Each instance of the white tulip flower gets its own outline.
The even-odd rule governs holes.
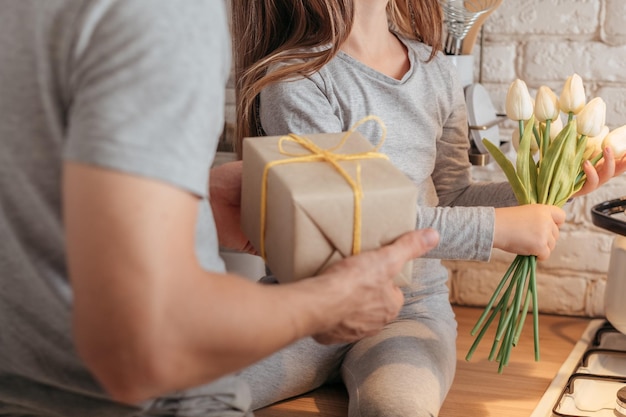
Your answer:
[[[612,149],[616,159],[622,159],[626,153],[626,125],[625,125],[611,131],[604,139],[602,143],[602,150],[608,147]]]
[[[596,97],[586,104],[577,116],[577,132],[588,137],[598,136],[600,134],[602,129],[605,124],[606,112],[606,104],[602,98]]]
[[[574,74],[568,78],[565,83],[559,99],[559,104],[562,111],[567,114],[571,113],[576,115],[582,110],[586,102],[585,92],[582,79],[578,74]]]
[[[557,119],[560,113],[559,100],[555,93],[547,86],[541,86],[538,91],[536,96],[534,110],[534,114],[539,122],[544,122],[547,120],[553,120]]]
[[[602,145],[603,141],[609,132],[609,128],[605,125],[602,129],[599,135],[587,138],[586,147],[584,153],[583,159],[590,160],[594,158],[598,155],[604,150]]]
[[[524,81],[517,79],[511,84],[507,93],[506,102],[506,114],[511,120],[518,121],[524,121],[530,119],[533,113],[533,100],[529,93],[526,85]]]

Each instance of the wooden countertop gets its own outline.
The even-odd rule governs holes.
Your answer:
[[[454,383],[438,417],[529,417],[552,380],[591,320],[584,318],[549,315],[540,315],[540,347],[541,359],[538,363],[534,361],[532,330],[532,320],[527,320],[519,345],[512,350],[510,362],[501,375],[497,373],[497,363],[487,359],[493,338],[493,329],[487,332],[470,362],[465,361],[465,355],[475,339],[469,333],[482,312],[482,308],[454,307],[459,327],[457,345],[457,371]],[[342,385],[323,387],[310,393],[274,405],[255,412],[256,417],[347,417],[347,395]]]

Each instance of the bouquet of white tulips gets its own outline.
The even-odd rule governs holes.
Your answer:
[[[507,117],[519,123],[512,140],[518,154],[514,165],[499,148],[486,140],[482,141],[505,173],[520,205],[538,203],[561,207],[584,185],[585,175],[582,167],[584,160],[589,160],[595,165],[602,157],[602,149],[611,146],[618,159],[626,150],[626,125],[609,133],[605,123],[606,104],[601,98],[594,98],[587,103],[582,79],[575,74],[568,78],[559,98],[549,87],[541,86],[533,102],[525,83],[519,79],[512,83],[507,93],[506,104]],[[539,361],[538,313],[536,271],[536,257],[518,255],[507,270],[472,331],[472,335],[478,334],[466,357],[469,361],[491,323],[498,317],[496,333],[488,359],[499,362],[498,373],[509,363],[511,349],[517,344],[531,305],[533,318],[535,359]]]

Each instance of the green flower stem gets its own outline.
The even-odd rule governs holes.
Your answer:
[[[494,361],[492,360],[497,359],[496,355],[500,353],[499,352],[498,347],[500,346],[498,337],[495,337],[492,344],[488,357],[489,362],[490,361]],[[499,307],[497,311],[500,313],[500,317],[499,322],[503,320],[505,312],[505,305],[503,301],[501,301],[498,305]],[[498,325],[498,329],[500,328]]]
[[[490,361],[494,360],[496,349],[502,337],[502,334],[507,325],[510,320],[509,310],[507,309],[512,290],[514,286],[514,278],[504,293],[501,299],[498,304],[497,309],[500,313],[500,317],[496,331],[496,335],[488,358]]]
[[[526,257],[521,257],[520,255],[521,260],[516,271],[516,277],[513,284],[511,287],[515,286],[515,294],[512,307],[508,311],[505,331],[498,359],[500,363],[499,372],[502,372],[503,367],[507,365],[509,361],[511,349],[512,349],[516,327],[519,320],[520,307],[523,296],[529,270],[529,265]],[[512,318],[515,313],[515,319]]]
[[[516,296],[514,300],[513,310],[516,315],[515,319],[510,325],[508,329],[506,347],[507,345],[506,354],[504,360],[504,365],[507,365],[509,360],[511,348],[515,345],[515,334],[517,329],[517,325],[519,321],[520,309],[524,296],[530,266],[527,261],[528,257],[524,257],[520,263],[521,273],[518,278],[516,285]]]
[[[595,167],[598,162],[603,158],[603,151],[602,151],[597,155],[588,161]],[[575,183],[577,188],[580,183],[585,181],[586,180],[586,176],[584,172],[585,171],[581,171],[578,175]]]
[[[541,142],[542,144],[541,137],[539,131],[536,126],[533,126],[533,132],[538,148],[541,147]]]
[[[530,265],[527,257],[523,257],[520,263],[521,271],[522,271],[518,279],[516,290],[516,297],[514,301],[514,311],[518,316],[515,321],[511,326],[512,329],[516,327],[518,320],[521,304],[522,306],[522,301],[525,297],[524,296],[527,280],[528,278]]]
[[[515,334],[513,341],[513,346],[517,345],[522,332],[526,317],[527,317],[531,299],[532,295],[529,288],[527,286],[525,299],[524,304],[521,315],[520,315]]]
[[[472,330],[470,334],[475,335],[476,331],[480,328],[480,331],[474,342],[470,348],[466,356],[466,360],[469,361],[473,355],[481,340],[495,318],[501,313],[505,306],[505,301],[506,297],[502,297],[493,310],[492,307],[497,297],[506,283],[517,263],[517,258],[510,266],[488,303],[477,323]],[[495,341],[492,347],[492,352],[489,357],[491,358],[497,344]],[[490,311],[491,313],[487,319],[487,320],[482,328],[480,327]]]
[[[512,341],[515,328],[512,324],[507,330],[506,337],[503,343],[504,350],[503,355],[499,363],[498,373],[503,373],[504,366],[508,365],[510,357],[512,345]]]
[[[486,322],[484,327],[480,331],[480,332],[470,348],[466,356],[466,361],[470,360],[483,337],[486,332],[497,315],[498,310],[494,310],[494,311],[489,317]]]
[[[590,161],[594,167],[599,161],[599,160],[603,158],[603,152],[601,151],[600,153],[590,160]]]
[[[531,301],[533,301],[533,313],[535,353],[536,361],[539,356],[538,321],[538,313],[536,297],[536,256],[518,255],[511,264],[494,292],[481,316],[472,330],[471,335],[478,334],[466,356],[466,361],[470,360],[486,332],[497,316],[498,322],[495,335],[488,358],[489,362],[495,360],[499,363],[498,372],[502,373],[504,367],[508,364],[512,348],[517,345],[528,313]]]
[[[540,361],[539,338],[539,323],[538,300],[536,280],[536,257],[534,256],[529,257],[531,263],[530,272],[530,289],[532,293],[533,299],[533,321],[534,339],[535,361]]]
[[[508,280],[511,274],[516,267],[519,261],[517,256],[516,258],[509,267],[491,297],[479,319],[471,331],[471,335],[475,335],[478,330],[481,326],[484,320],[491,309],[497,297]]]
[[[551,121],[552,120],[548,119],[545,122],[545,128],[543,134],[543,140],[541,148],[540,146],[541,152],[542,159],[545,155],[548,149],[550,142],[550,133]]]
[[[499,322],[497,330],[495,339],[499,342],[502,338],[505,330],[510,322],[514,310],[510,308],[510,301],[513,290],[519,278],[517,273],[518,268],[513,276],[513,279],[504,294],[502,301],[504,303],[503,308],[503,313]]]
[[[524,280],[524,275],[528,272],[524,262],[518,262],[512,281],[503,298],[503,300],[508,308],[503,320],[500,322],[496,336],[496,340],[501,340],[505,331],[509,328],[512,321],[513,313],[516,313],[519,309],[519,305],[516,306],[518,298],[521,297],[519,288],[520,282]],[[514,288],[515,290],[515,295],[513,298],[512,305],[509,301]]]
[[[507,355],[510,350],[509,339],[509,331],[511,328],[511,326],[507,326],[505,330],[504,337],[501,341],[496,360],[501,365],[506,362]],[[512,309],[508,310],[512,312]],[[500,371],[500,366],[499,369]]]

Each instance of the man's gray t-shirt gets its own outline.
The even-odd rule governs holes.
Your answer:
[[[77,355],[72,342],[71,327],[72,292],[68,281],[62,220],[61,177],[63,160],[85,163],[166,182],[200,197],[201,213],[197,226],[197,256],[207,270],[224,271],[218,252],[214,222],[207,199],[209,169],[223,124],[224,87],[229,73],[231,54],[225,6],[222,1],[124,0],[3,0],[0,6],[0,240],[0,415],[61,415],[66,416],[125,415],[133,409],[115,405],[108,398]]]

